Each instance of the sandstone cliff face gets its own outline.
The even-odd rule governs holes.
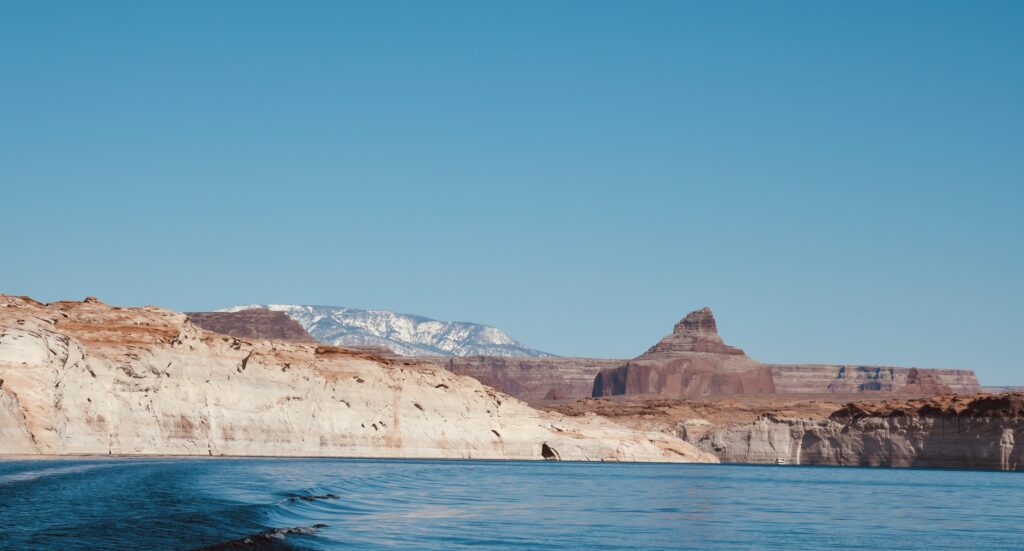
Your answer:
[[[708,452],[717,454],[722,461],[738,463],[777,463],[856,466],[933,467],[1012,470],[1024,469],[1024,393],[999,396],[982,395],[974,397],[942,396],[925,400],[885,402],[878,404],[850,404],[825,419],[807,419],[765,415],[750,423],[717,429],[705,427],[699,432],[687,431],[689,425],[682,423],[678,433]]]
[[[473,380],[421,362],[390,359],[336,347],[285,341],[245,340],[204,331],[187,321],[186,315],[157,308],[115,308],[93,300],[44,305],[25,298],[0,295],[0,454],[162,454],[396,457],[712,462],[717,459],[674,437],[631,430],[597,417],[578,419],[536,410]]]
[[[944,393],[975,394],[982,390],[973,371],[952,369],[926,369],[877,366],[835,365],[769,365],[777,392],[791,394],[809,393],[818,394],[826,393],[843,394],[871,392],[899,394],[917,396],[927,396]]]
[[[878,393],[912,396],[925,396],[941,393],[978,393],[981,387],[971,370],[903,368],[872,366],[824,365],[766,365],[746,356],[742,350],[725,344],[717,333],[717,324],[710,309],[704,308],[689,314],[675,326],[673,332],[642,355],[617,367],[601,370],[595,378],[592,393],[593,397],[633,394],[685,397],[780,394],[833,394]]]

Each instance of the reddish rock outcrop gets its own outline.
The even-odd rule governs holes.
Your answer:
[[[665,337],[636,360],[644,360],[674,359],[685,353],[705,353],[727,355],[744,356],[743,350],[725,344],[718,334],[716,321],[710,308],[706,307],[688,314],[676,324],[672,333]]]
[[[273,311],[266,309],[255,308],[234,312],[192,312],[187,314],[189,321],[205,330],[238,338],[249,339],[266,339],[308,342],[316,342],[300,324],[283,312]]]

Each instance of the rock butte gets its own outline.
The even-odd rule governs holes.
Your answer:
[[[314,456],[717,462],[717,458],[669,434],[633,430],[596,416],[574,417],[536,410],[514,398],[435,365],[411,359],[388,358],[363,351],[293,341],[245,339],[208,332],[189,322],[186,315],[155,307],[117,308],[95,300],[43,304],[28,298],[0,295],[0,454],[152,454]]]

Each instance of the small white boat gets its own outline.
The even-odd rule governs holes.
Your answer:
[[[781,458],[777,458],[774,462],[778,465],[785,465],[787,464],[787,460]]]

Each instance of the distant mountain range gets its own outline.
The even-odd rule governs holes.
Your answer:
[[[233,312],[256,308],[261,308],[284,313],[297,322],[314,338],[321,342],[343,346],[384,346],[403,356],[472,356],[553,357],[553,355],[531,348],[513,339],[495,327],[474,323],[441,321],[415,315],[403,314],[385,310],[365,310],[335,306],[290,305],[276,304],[262,305],[255,304],[234,306],[220,311]]]

